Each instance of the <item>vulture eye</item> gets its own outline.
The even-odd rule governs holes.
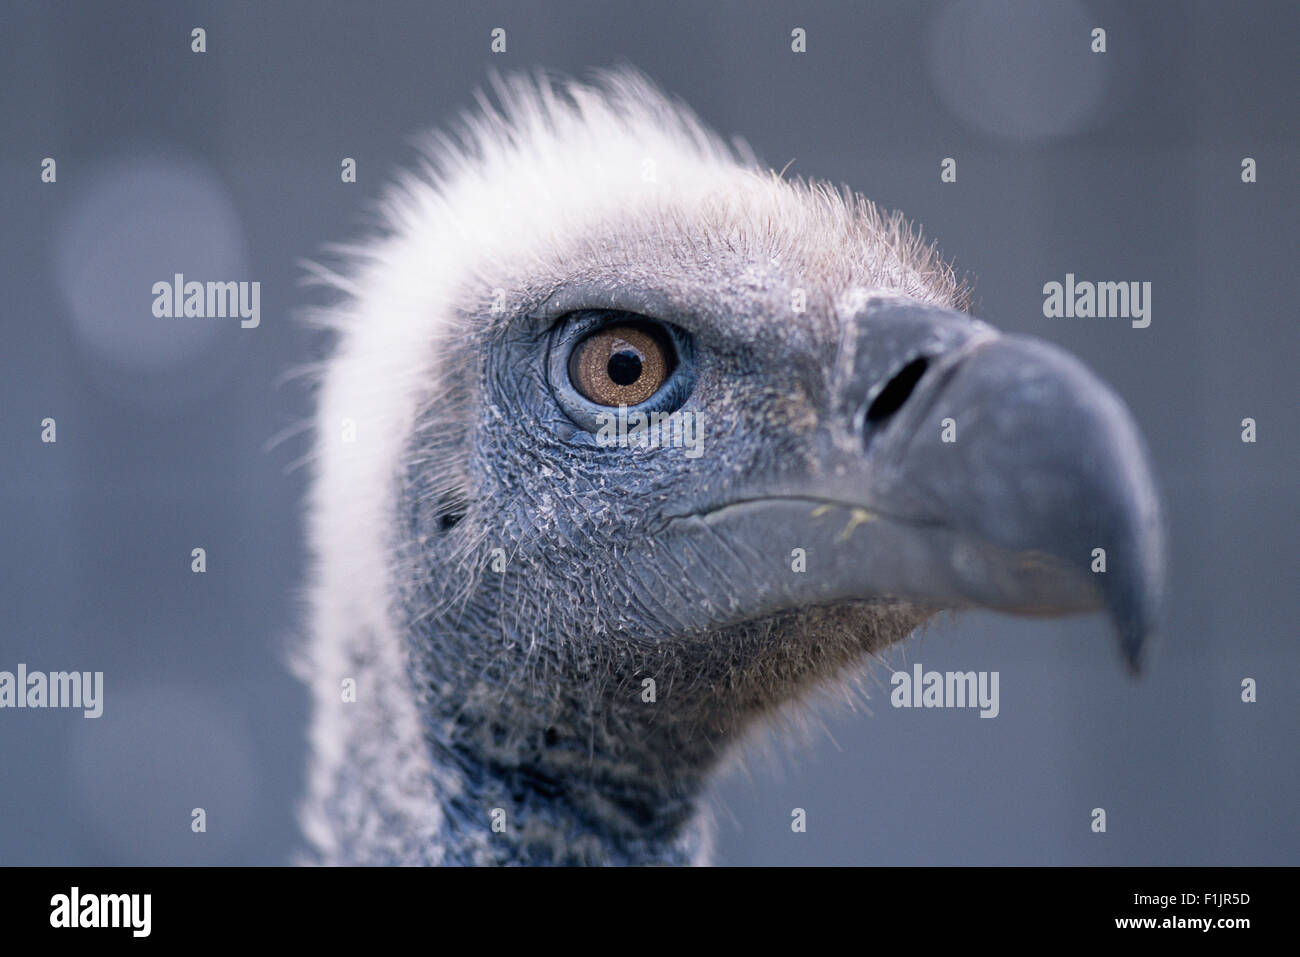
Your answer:
[[[643,325],[616,324],[601,328],[580,342],[571,353],[568,365],[569,377],[575,389],[586,399],[601,406],[636,406],[652,397],[667,380],[672,370],[674,357],[671,344],[659,329]]]
[[[597,434],[611,411],[625,408],[643,413],[670,413],[680,408],[693,390],[695,375],[695,346],[693,337],[681,328],[640,314],[613,310],[582,310],[565,315],[552,330],[547,362],[549,384],[555,399],[570,419],[586,431]]]

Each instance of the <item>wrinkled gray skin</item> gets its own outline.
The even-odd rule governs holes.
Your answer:
[[[410,443],[393,544],[398,560],[396,608],[410,642],[412,670],[432,760],[462,784],[444,795],[443,862],[549,864],[690,863],[705,858],[707,838],[695,806],[708,773],[753,721],[909,634],[939,609],[979,606],[1032,615],[1107,610],[1134,669],[1158,604],[1162,573],[1159,513],[1141,442],[1119,400],[1077,362],[1042,343],[1003,337],[959,312],[888,298],[866,299],[851,316],[839,313],[842,286],[811,287],[807,311],[793,321],[788,304],[798,278],[718,244],[705,251],[663,245],[659,237],[597,236],[591,246],[613,251],[596,265],[559,282],[510,277],[520,294],[501,317],[466,291],[464,336],[451,341]],[[692,460],[679,449],[600,448],[559,407],[547,361],[556,319],[579,308],[621,308],[679,325],[695,338],[695,384],[682,409],[705,417],[704,455]],[[867,410],[889,382],[917,356],[927,369],[896,409]],[[1094,547],[1107,548],[1107,574],[1088,571]],[[941,441],[941,420],[957,422],[957,442]],[[506,832],[491,830],[493,808],[506,811]],[[493,547],[506,551],[505,571],[489,567]],[[807,553],[807,572],[791,570],[796,547]],[[642,700],[647,677],[655,681],[656,701]]]

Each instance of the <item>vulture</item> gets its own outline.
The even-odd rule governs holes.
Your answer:
[[[421,141],[420,163],[384,191],[372,235],[330,248],[311,273],[330,289],[317,317],[332,333],[316,386],[312,464],[306,521],[310,557],[305,632],[294,663],[312,693],[307,782],[299,816],[314,862],[337,864],[690,864],[710,861],[711,829],[701,796],[708,780],[755,726],[849,680],[940,611],[975,607],[1034,617],[1104,611],[1125,662],[1135,671],[1158,615],[1164,574],[1162,516],[1144,443],[1122,400],[1076,359],[1037,339],[1002,334],[969,314],[970,288],[912,226],[848,189],[774,173],[634,71],[615,70],[581,82],[530,75],[495,79],[453,128]]]

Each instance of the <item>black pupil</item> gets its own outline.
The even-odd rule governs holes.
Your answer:
[[[629,349],[624,349],[613,354],[609,359],[607,369],[610,379],[619,386],[626,386],[636,382],[640,378],[642,370],[642,363],[640,355],[636,351]]]

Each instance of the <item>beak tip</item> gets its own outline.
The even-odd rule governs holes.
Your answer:
[[[1135,637],[1125,636],[1121,638],[1122,653],[1128,674],[1134,678],[1141,678],[1143,670],[1143,637],[1139,635]]]
[[[1128,673],[1134,677],[1140,677],[1149,654],[1152,636],[1157,628],[1159,602],[1155,591],[1142,596],[1135,608],[1126,608],[1112,604],[1110,616],[1118,639],[1121,654]]]

